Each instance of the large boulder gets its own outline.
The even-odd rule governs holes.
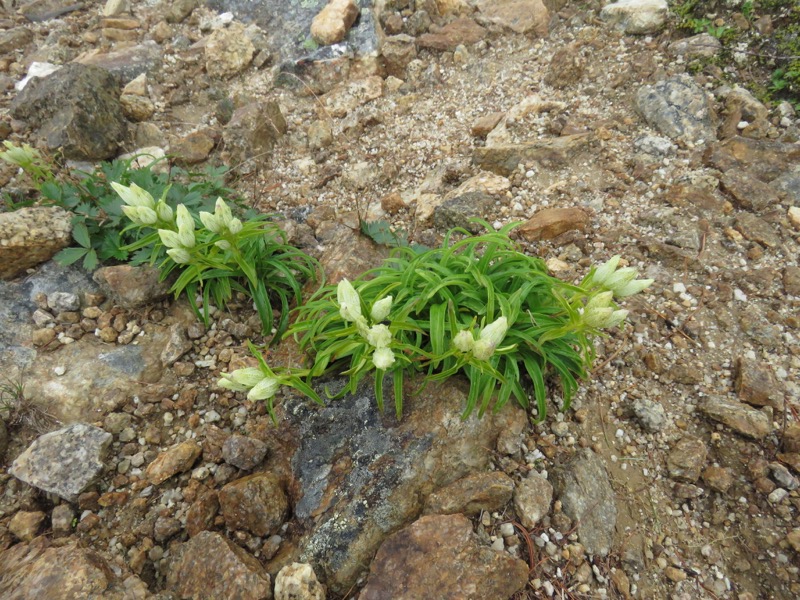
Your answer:
[[[688,142],[713,141],[716,137],[710,104],[704,90],[697,85],[690,75],[680,74],[639,89],[636,95],[636,108],[650,125],[668,137]]]
[[[0,279],[11,279],[23,273],[27,269],[50,259],[59,251],[70,244],[72,227],[70,213],[58,207],[29,207],[14,212],[0,213]]]

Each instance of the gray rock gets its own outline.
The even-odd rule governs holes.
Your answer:
[[[0,213],[0,279],[11,279],[23,273],[29,268],[51,259],[58,251],[70,245],[72,228],[70,213],[58,207],[27,207],[16,211]]]
[[[797,478],[793,476],[787,467],[782,464],[777,462],[772,462],[769,466],[773,479],[783,488],[787,489],[788,491],[792,491],[800,487],[800,483]]]
[[[301,497],[293,509],[300,523],[315,523],[315,527],[299,541],[300,561],[312,563],[334,593],[344,593],[353,585],[387,535],[412,522],[422,511],[422,500],[433,492],[473,472],[485,471],[500,431],[514,427],[517,421],[525,422],[524,412],[511,404],[498,413],[461,420],[466,394],[453,384],[445,386],[429,385],[417,395],[412,388],[406,394],[403,420],[397,422],[393,411],[378,412],[371,386],[366,386],[354,395],[348,395],[321,409],[304,402],[287,401],[286,410],[297,425],[300,446],[292,459],[293,474],[300,485]]]
[[[516,144],[501,144],[475,148],[472,159],[473,164],[485,170],[502,175],[508,175],[514,172],[520,163],[530,164],[535,163],[550,169],[562,168],[568,165],[577,152],[586,147],[590,141],[588,134],[577,134]]]
[[[303,563],[293,563],[282,568],[276,576],[275,581],[274,600],[325,600],[326,596],[324,586],[320,584],[311,565]]]
[[[78,311],[80,308],[80,300],[77,294],[66,292],[55,292],[49,295],[47,299],[48,307],[56,312],[73,311]]]
[[[71,63],[45,78],[32,80],[12,102],[10,110],[14,117],[36,127],[43,146],[50,151],[62,151],[65,157],[80,160],[106,159],[114,156],[127,131],[127,125],[119,99],[120,92],[118,79],[107,71],[98,67]]]
[[[117,305],[126,308],[138,308],[166,297],[169,291],[169,282],[160,282],[160,271],[153,267],[137,267],[126,265],[114,265],[116,266],[103,267],[94,272],[93,278]]]
[[[718,397],[708,397],[701,406],[701,411],[713,420],[720,422],[741,434],[754,439],[762,439],[768,435],[772,428],[772,407],[766,407],[761,410],[756,410],[743,403]]]
[[[533,529],[540,520],[549,513],[553,495],[553,487],[549,481],[535,472],[532,472],[518,483],[514,491],[514,504],[518,517],[527,530]]]
[[[28,29],[24,27],[17,27],[4,31],[0,34],[0,54],[4,54],[22,49],[33,40],[33,33]]]
[[[231,435],[224,443],[222,449],[222,456],[227,463],[243,470],[248,470],[252,469],[262,462],[266,455],[268,448],[266,444],[260,440],[253,438],[240,435]]]
[[[666,425],[666,413],[662,404],[645,399],[641,399],[634,402],[633,407],[634,414],[639,423],[645,431],[655,433],[663,430]]]
[[[668,51],[675,56],[683,56],[688,59],[703,58],[709,58],[714,56],[720,52],[722,45],[719,39],[714,37],[707,33],[700,34],[675,41],[669,44]]]
[[[162,364],[166,367],[173,364],[185,354],[191,350],[193,346],[192,342],[187,338],[186,329],[182,324],[173,324],[169,329],[167,342],[160,356]]]
[[[611,486],[606,469],[601,458],[588,449],[584,449],[566,464],[558,467],[553,471],[551,478],[556,496],[562,503],[562,511],[574,521],[578,522],[577,529],[579,539],[586,549],[587,553],[605,556],[610,552],[612,546],[617,516],[617,507],[614,492]]]
[[[636,97],[636,108],[650,125],[668,137],[689,142],[710,141],[715,139],[715,133],[710,105],[705,92],[696,84],[690,75],[680,74],[661,81],[651,86],[644,86],[638,90]]]
[[[701,440],[689,437],[685,437],[678,441],[671,451],[667,459],[667,463],[669,474],[672,479],[692,483],[698,480],[702,472],[707,456],[707,449],[705,444]]]
[[[188,541],[174,550],[175,554],[167,571],[166,588],[177,593],[179,598],[191,598],[197,600],[217,600],[223,598],[246,598],[250,600],[269,600],[272,596],[271,592],[270,577],[264,570],[260,563],[246,551],[216,532],[202,531]]]
[[[471,219],[478,218],[489,219],[493,216],[489,213],[495,204],[495,198],[488,194],[477,191],[463,194],[445,201],[434,208],[434,225],[441,230],[448,230],[455,227],[463,227],[477,232],[481,227],[474,223],[470,223]]]
[[[20,480],[49,493],[53,493],[70,502],[75,502],[79,494],[91,485],[102,473],[106,454],[113,436],[99,428],[81,423],[76,423],[60,430],[49,433],[39,437],[15,460],[9,472]]]
[[[123,84],[127,83],[144,73],[150,73],[159,67],[163,56],[163,50],[156,41],[148,40],[141,44],[133,46],[124,46],[117,50],[107,53],[93,54],[79,60],[83,64],[99,67],[118,77]]]
[[[603,7],[600,13],[600,18],[627,34],[645,34],[657,32],[663,28],[667,20],[669,7],[666,0],[620,0]]]
[[[792,206],[800,206],[800,170],[796,170],[780,176],[770,181],[769,186],[774,189],[783,200],[788,204]]]
[[[658,136],[647,135],[637,138],[634,142],[634,147],[641,152],[655,156],[661,157],[665,157],[674,155],[676,151],[676,146],[668,139]]]

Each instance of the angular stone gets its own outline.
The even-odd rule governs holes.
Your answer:
[[[600,13],[600,18],[627,34],[643,34],[656,33],[663,28],[667,20],[669,8],[666,0],[618,0],[618,1],[604,6]]]
[[[96,427],[81,423],[76,423],[62,429],[45,434],[36,439],[14,462],[9,472],[20,480],[49,493],[53,493],[70,502],[75,502],[79,494],[91,485],[103,472],[105,456],[113,438],[110,434]]]
[[[532,529],[549,513],[553,495],[553,487],[548,480],[537,473],[532,472],[518,483],[514,491],[514,506],[522,525],[527,529]]]
[[[796,170],[780,176],[769,182],[769,186],[774,190],[780,198],[790,205],[790,220],[793,220],[795,227],[800,227],[800,218],[796,217],[791,219],[792,208],[796,211],[800,211],[800,170]]]
[[[769,366],[744,357],[738,357],[736,361],[736,371],[734,387],[741,400],[755,406],[771,406],[777,409],[782,409],[782,393],[778,386],[778,381]]]
[[[773,188],[745,172],[733,169],[725,173],[720,182],[721,188],[733,198],[735,205],[746,210],[760,212],[780,202],[780,198]]]
[[[21,541],[28,542],[34,539],[38,533],[40,528],[46,517],[45,513],[40,511],[18,511],[8,523],[8,528],[11,533]]]
[[[115,304],[124,308],[138,308],[162,299],[168,295],[170,286],[168,282],[160,282],[160,271],[153,267],[138,267],[126,265],[116,265],[107,267],[102,267],[93,273],[93,278],[114,302]]]
[[[75,514],[70,504],[64,503],[53,508],[51,515],[51,525],[54,537],[64,537],[72,534],[73,522]]]
[[[795,528],[787,534],[786,540],[795,552],[800,553],[800,528]]]
[[[234,112],[230,121],[226,126],[223,133],[228,164],[237,166],[248,161],[256,161],[257,165],[268,160],[271,155],[271,150],[277,142],[288,130],[287,124],[277,103],[273,101],[249,103]]]
[[[325,587],[320,584],[311,565],[303,563],[293,563],[282,568],[276,576],[274,595],[275,600],[326,600]]]
[[[181,23],[188,17],[199,4],[199,0],[175,0],[170,2],[166,3],[166,9],[165,18],[168,23]]]
[[[656,402],[644,399],[640,399],[634,402],[633,407],[634,414],[644,430],[652,433],[656,433],[663,430],[667,424],[666,413],[662,405]]]
[[[207,74],[212,77],[229,78],[243,71],[251,62],[255,51],[255,47],[246,34],[244,26],[233,22],[229,27],[215,30],[209,37],[205,46],[205,61]]]
[[[180,324],[173,324],[169,329],[169,336],[163,349],[160,356],[161,361],[164,366],[170,366],[192,349],[193,345],[186,335],[186,328]]]
[[[329,0],[328,4],[313,18],[311,25],[311,36],[318,43],[322,45],[328,45],[337,43],[343,40],[358,16],[360,8],[355,0]]]
[[[267,452],[267,445],[259,439],[234,434],[227,439],[223,445],[222,450],[222,456],[227,463],[243,470],[251,470],[263,461]]]
[[[511,499],[514,489],[514,483],[507,475],[501,472],[486,472],[469,475],[431,494],[426,501],[423,514],[449,514],[462,513],[469,516],[477,515],[484,510],[492,512],[501,510]]]
[[[391,36],[386,38],[381,47],[381,53],[387,74],[401,79],[405,79],[407,66],[417,55],[415,38],[405,34]]]
[[[190,507],[186,516],[186,530],[189,537],[194,537],[202,531],[213,529],[214,519],[219,511],[219,503],[217,491],[212,491],[201,495]]]
[[[435,598],[439,600],[479,600],[509,598],[526,585],[528,577],[528,566],[522,561],[480,545],[473,532],[471,522],[462,515],[431,515],[422,517],[414,523],[389,537],[381,546],[371,566],[368,582],[359,596],[360,600],[418,600],[422,598]]]
[[[10,110],[14,117],[35,126],[45,148],[51,151],[61,150],[65,157],[81,160],[105,159],[114,156],[127,131],[127,126],[119,99],[118,79],[101,68],[70,63],[47,77],[32,80],[12,102]]]
[[[493,112],[478,119],[474,122],[471,128],[471,133],[474,137],[485,138],[502,120],[507,113],[500,111],[498,112]]]
[[[379,247],[363,235],[354,235],[351,230],[344,228],[341,232],[337,233],[331,241],[326,244],[327,248],[320,261],[326,276],[326,280],[332,284],[336,284],[343,279],[355,279],[359,273],[379,265],[388,252],[386,248]]]
[[[800,424],[794,423],[787,426],[783,434],[782,440],[783,448],[788,452],[800,452]]]
[[[373,76],[352,81],[347,84],[336,88],[324,97],[323,101],[327,111],[333,117],[344,117],[358,107],[383,96],[383,79],[377,76]]]
[[[516,231],[527,241],[549,240],[569,231],[585,231],[590,224],[590,219],[588,214],[580,208],[546,208],[539,211]]]
[[[800,296],[800,267],[792,266],[787,266],[784,271],[782,281],[785,290],[787,294],[795,296]]]
[[[175,475],[189,470],[200,455],[202,450],[201,446],[196,442],[191,439],[182,443],[178,444],[163,452],[150,463],[147,468],[145,474],[151,484],[157,485],[165,481]]]
[[[617,508],[614,492],[611,486],[606,469],[601,458],[588,449],[580,450],[567,464],[560,466],[553,471],[552,478],[555,495],[562,503],[562,510],[569,518],[578,523],[577,530],[580,542],[585,548],[587,553],[606,556],[612,548],[617,516]]]
[[[750,407],[744,403],[717,397],[708,397],[700,407],[702,412],[712,419],[722,423],[740,434],[759,440],[767,436],[772,428],[771,407],[760,411]]]
[[[521,34],[532,32],[539,37],[545,37],[548,32],[550,17],[550,13],[541,0],[479,0],[477,6],[483,16],[491,22]]]
[[[458,45],[462,44],[468,46],[475,43],[484,38],[487,32],[484,28],[479,25],[472,19],[468,17],[462,17],[451,22],[443,27],[436,33],[425,33],[417,38],[417,43],[420,47],[443,51],[454,50]]]
[[[19,13],[31,22],[41,22],[51,20],[83,8],[83,4],[69,0],[33,0],[30,2],[26,2],[20,5]]]
[[[277,533],[287,518],[289,509],[288,500],[278,477],[268,473],[258,473],[234,481],[224,486],[219,492],[220,509],[228,528],[244,530],[259,536],[267,536]]]
[[[672,479],[691,483],[696,482],[699,478],[705,463],[707,455],[707,449],[705,445],[701,440],[688,437],[684,437],[673,447],[667,459],[667,463],[669,474]]]
[[[28,29],[24,27],[17,27],[4,31],[0,34],[0,54],[4,54],[24,49],[33,39],[33,33]]]
[[[246,598],[250,600],[268,600],[272,598],[270,578],[259,562],[246,551],[217,533],[213,532],[203,531],[177,548],[177,553],[171,563],[171,568],[167,570],[166,587],[178,594],[180,598],[191,598],[195,600],[218,600],[224,598]]]
[[[547,168],[562,168],[571,163],[571,159],[577,152],[588,144],[589,140],[588,134],[577,134],[568,136],[564,136],[517,144],[500,144],[493,146],[475,148],[472,157],[473,164],[485,170],[506,176],[514,172],[520,163],[528,164],[535,163]]]
[[[710,58],[719,53],[722,47],[720,40],[707,33],[700,34],[677,40],[669,44],[668,49],[669,53],[675,56],[683,56],[688,59],[703,58]]]
[[[148,40],[141,44],[135,45],[120,45],[118,50],[107,52],[96,50],[85,53],[75,59],[75,63],[99,67],[120,78],[123,83],[127,83],[144,73],[148,73],[158,68],[163,56],[163,49],[154,41]]]
[[[741,212],[736,219],[735,228],[747,239],[758,243],[765,247],[772,248],[777,247],[781,241],[780,237],[773,226],[769,223],[753,214],[745,212]]]
[[[691,75],[679,74],[650,86],[644,86],[636,92],[636,107],[647,123],[668,137],[689,142],[710,141],[716,138],[712,121],[710,104],[704,90],[697,85]]]
[[[0,279],[12,279],[23,273],[29,268],[51,259],[60,250],[70,245],[72,228],[70,213],[58,207],[26,207],[16,211],[0,213]]]
[[[736,136],[721,142],[709,144],[704,153],[704,161],[706,165],[724,172],[735,170],[748,172],[764,182],[769,182],[786,173],[794,166],[800,163],[800,146],[796,144],[780,142],[772,140],[757,140]]]
[[[120,95],[120,102],[125,116],[132,121],[137,122],[147,121],[155,112],[155,106],[151,100],[145,96],[126,94]]]
[[[709,466],[703,472],[702,477],[704,482],[712,489],[723,494],[726,493],[733,483],[734,480],[733,475],[730,469],[721,467]]]
[[[579,82],[583,76],[587,62],[581,53],[581,45],[577,43],[573,43],[557,50],[553,55],[550,61],[547,72],[544,78],[545,83],[557,89],[564,89]]]
[[[448,230],[455,227],[461,227],[476,231],[480,230],[481,226],[470,221],[475,218],[482,218],[486,219],[489,212],[496,202],[496,198],[483,192],[468,192],[453,198],[447,199],[434,208],[434,225],[441,230]]]

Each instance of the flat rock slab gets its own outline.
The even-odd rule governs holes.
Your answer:
[[[717,397],[708,397],[701,406],[701,411],[713,420],[720,422],[741,434],[754,439],[763,439],[771,432],[772,426],[771,409],[757,410],[741,402]]]
[[[569,462],[554,469],[552,473],[552,481],[556,498],[561,501],[563,512],[577,523],[577,533],[588,554],[608,555],[612,547],[617,516],[616,500],[603,460],[589,449],[584,449],[576,454]]]
[[[501,510],[511,499],[514,489],[514,482],[504,473],[496,471],[469,475],[431,494],[426,501],[424,513],[429,514],[451,514],[460,513],[468,515],[476,515],[484,511],[492,512]]]
[[[314,524],[313,529],[299,541],[300,561],[311,563],[332,591],[343,594],[354,584],[388,534],[408,525],[421,513],[424,501],[432,492],[472,473],[486,471],[499,434],[525,420],[524,411],[510,404],[496,414],[487,414],[481,420],[474,415],[465,421],[461,419],[467,393],[451,382],[446,386],[430,385],[417,395],[413,389],[407,389],[403,419],[398,423],[391,408],[384,413],[378,411],[371,384],[355,394],[346,396],[321,409],[306,402],[286,404],[291,420],[297,423],[299,447],[292,459],[292,468],[300,489],[300,498],[293,509],[300,523]]]
[[[781,176],[791,172],[796,165],[800,164],[800,148],[799,144],[786,143],[773,140],[758,140],[737,136],[721,142],[710,144],[704,153],[704,163],[708,166],[724,172],[731,170],[745,171],[753,175],[760,180],[768,183]]]
[[[589,141],[589,134],[576,134],[574,135],[557,137],[516,144],[500,144],[492,146],[475,148],[472,159],[473,163],[483,169],[500,175],[507,176],[514,172],[520,163],[527,164],[536,163],[547,168],[564,168],[577,151],[586,146]]]
[[[367,584],[359,596],[360,600],[418,600],[424,598],[443,600],[480,600],[509,598],[526,585],[528,578],[528,565],[523,561],[481,545],[472,531],[471,522],[462,515],[428,515],[390,537],[382,544],[371,566]]]
[[[533,529],[540,520],[549,513],[553,495],[553,487],[549,481],[535,472],[530,472],[528,476],[518,483],[514,492],[514,505],[518,516],[526,529]]]
[[[590,226],[590,216],[583,210],[576,207],[569,208],[546,208],[539,211],[530,219],[519,227],[517,231],[519,235],[528,241],[550,240],[569,231],[584,231]]]
[[[711,141],[717,139],[712,120],[711,108],[705,91],[697,85],[690,75],[680,74],[661,81],[651,86],[644,86],[636,92],[636,107],[647,123],[668,137],[688,142]]]
[[[689,437],[685,437],[678,441],[672,449],[667,459],[667,464],[670,477],[676,480],[690,483],[694,483],[699,479],[707,458],[707,448],[704,442],[701,440]]]
[[[417,43],[420,47],[425,48],[442,51],[454,50],[457,46],[462,44],[467,46],[475,43],[482,39],[487,34],[487,30],[479,25],[472,19],[468,17],[462,17],[451,22],[443,27],[435,33],[425,33],[417,38]]]
[[[525,34],[532,32],[540,37],[546,36],[549,28],[550,14],[547,8],[541,0],[479,0],[477,6],[483,16],[493,23],[509,29],[516,33]]]
[[[166,297],[169,293],[170,283],[160,280],[160,270],[154,267],[139,267],[127,265],[116,265],[98,268],[93,275],[93,279],[116,304],[125,308],[138,308]]]
[[[78,496],[102,474],[105,457],[113,436],[99,428],[81,423],[76,423],[60,430],[40,436],[15,460],[9,472],[19,479],[46,492],[53,493],[70,502],[75,502]]]
[[[202,449],[198,443],[192,440],[188,440],[170,448],[163,452],[150,463],[147,468],[145,474],[151,484],[156,485],[162,483],[174,475],[181,473],[191,468],[197,458],[201,455]]]
[[[238,598],[250,600],[268,600],[272,598],[270,577],[264,570],[260,563],[245,550],[215,532],[203,531],[184,544],[180,545],[167,573],[167,588],[177,593],[179,598],[191,598],[195,600],[219,600],[225,598]]]

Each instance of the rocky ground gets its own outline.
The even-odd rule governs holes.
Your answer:
[[[716,37],[685,37],[660,1],[633,0],[628,7],[550,0],[410,0],[363,1],[347,45],[317,48],[304,33],[323,2],[131,2],[5,2],[0,35],[0,134],[82,164],[143,148],[183,165],[228,164],[234,186],[254,208],[280,214],[292,241],[320,259],[330,280],[355,276],[387,253],[358,232],[359,220],[386,220],[420,244],[436,245],[445,231],[480,216],[494,226],[520,220],[519,247],[544,259],[554,274],[571,282],[616,253],[657,283],[628,304],[630,325],[598,342],[595,369],[569,410],[561,414],[556,386],[543,424],[513,406],[483,419],[458,419],[467,393],[459,380],[409,396],[403,420],[376,411],[369,387],[321,410],[287,393],[273,427],[262,406],[213,385],[221,372],[251,364],[245,341],[260,342],[257,319],[244,300],[203,328],[185,304],[168,300],[154,273],[113,265],[91,273],[49,262],[21,273],[12,266],[65,243],[63,217],[49,212],[43,225],[2,212],[4,256],[0,298],[0,354],[4,363],[0,431],[0,596],[11,598],[551,598],[794,598],[800,596],[800,462],[798,309],[800,305],[800,128],[791,103],[763,104],[737,83],[746,81],[747,67],[724,66]],[[14,88],[34,62],[62,65],[75,61],[100,68],[71,66],[21,92]],[[13,169],[1,167],[0,182],[16,195],[26,184]],[[290,342],[269,351],[271,363],[293,360]]]

